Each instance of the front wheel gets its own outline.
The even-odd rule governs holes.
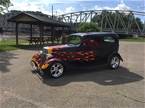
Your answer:
[[[49,72],[50,76],[54,78],[58,78],[63,75],[64,71],[64,65],[60,62],[55,62],[51,63],[48,70],[49,70]]]
[[[120,60],[119,56],[115,55],[114,55],[112,56],[111,56],[108,62],[109,67],[112,69],[117,69],[118,68],[120,64]]]

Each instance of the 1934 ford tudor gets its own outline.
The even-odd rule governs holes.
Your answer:
[[[68,36],[66,44],[62,45],[52,46],[44,47],[40,52],[33,55],[31,63],[32,69],[32,71],[41,71],[41,72],[49,74],[51,77],[56,78],[57,78],[63,75],[64,72],[67,65],[65,64],[69,63],[74,62],[72,63],[79,62],[83,62],[88,63],[93,62],[102,63],[106,64],[112,69],[116,69],[118,68],[120,64],[120,60],[123,61],[123,60],[119,53],[118,54],[119,46],[119,42],[118,37],[115,33],[101,32],[89,32],[87,33],[75,33]]]

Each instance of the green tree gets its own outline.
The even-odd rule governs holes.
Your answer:
[[[81,32],[96,32],[100,31],[100,30],[97,24],[92,22],[88,23],[81,23],[78,28],[78,31]]]
[[[136,29],[139,27],[140,29],[143,29],[143,24],[140,18],[137,17],[133,21],[132,25],[131,25],[131,28]],[[135,22],[136,19],[136,22]],[[136,24],[136,23],[138,23]],[[139,24],[137,25],[137,24]]]
[[[9,9],[8,8],[11,4],[10,0],[0,0],[0,13],[1,15],[4,11],[5,10]]]

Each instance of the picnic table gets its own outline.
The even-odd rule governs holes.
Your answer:
[[[29,43],[31,44],[35,43],[33,44],[40,44],[49,43],[47,42],[51,41],[51,36],[46,36],[48,37],[32,37],[28,39]]]

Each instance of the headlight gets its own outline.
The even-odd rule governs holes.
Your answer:
[[[41,54],[44,52],[42,51],[38,52]]]
[[[48,54],[48,50],[43,48],[39,53],[42,54]]]
[[[52,57],[52,54],[48,51],[49,50],[44,48],[42,49],[44,50],[40,51],[40,55],[43,55],[44,58],[44,55],[46,59],[47,59]]]
[[[48,54],[48,50],[44,48],[43,47],[43,52],[44,54]]]

